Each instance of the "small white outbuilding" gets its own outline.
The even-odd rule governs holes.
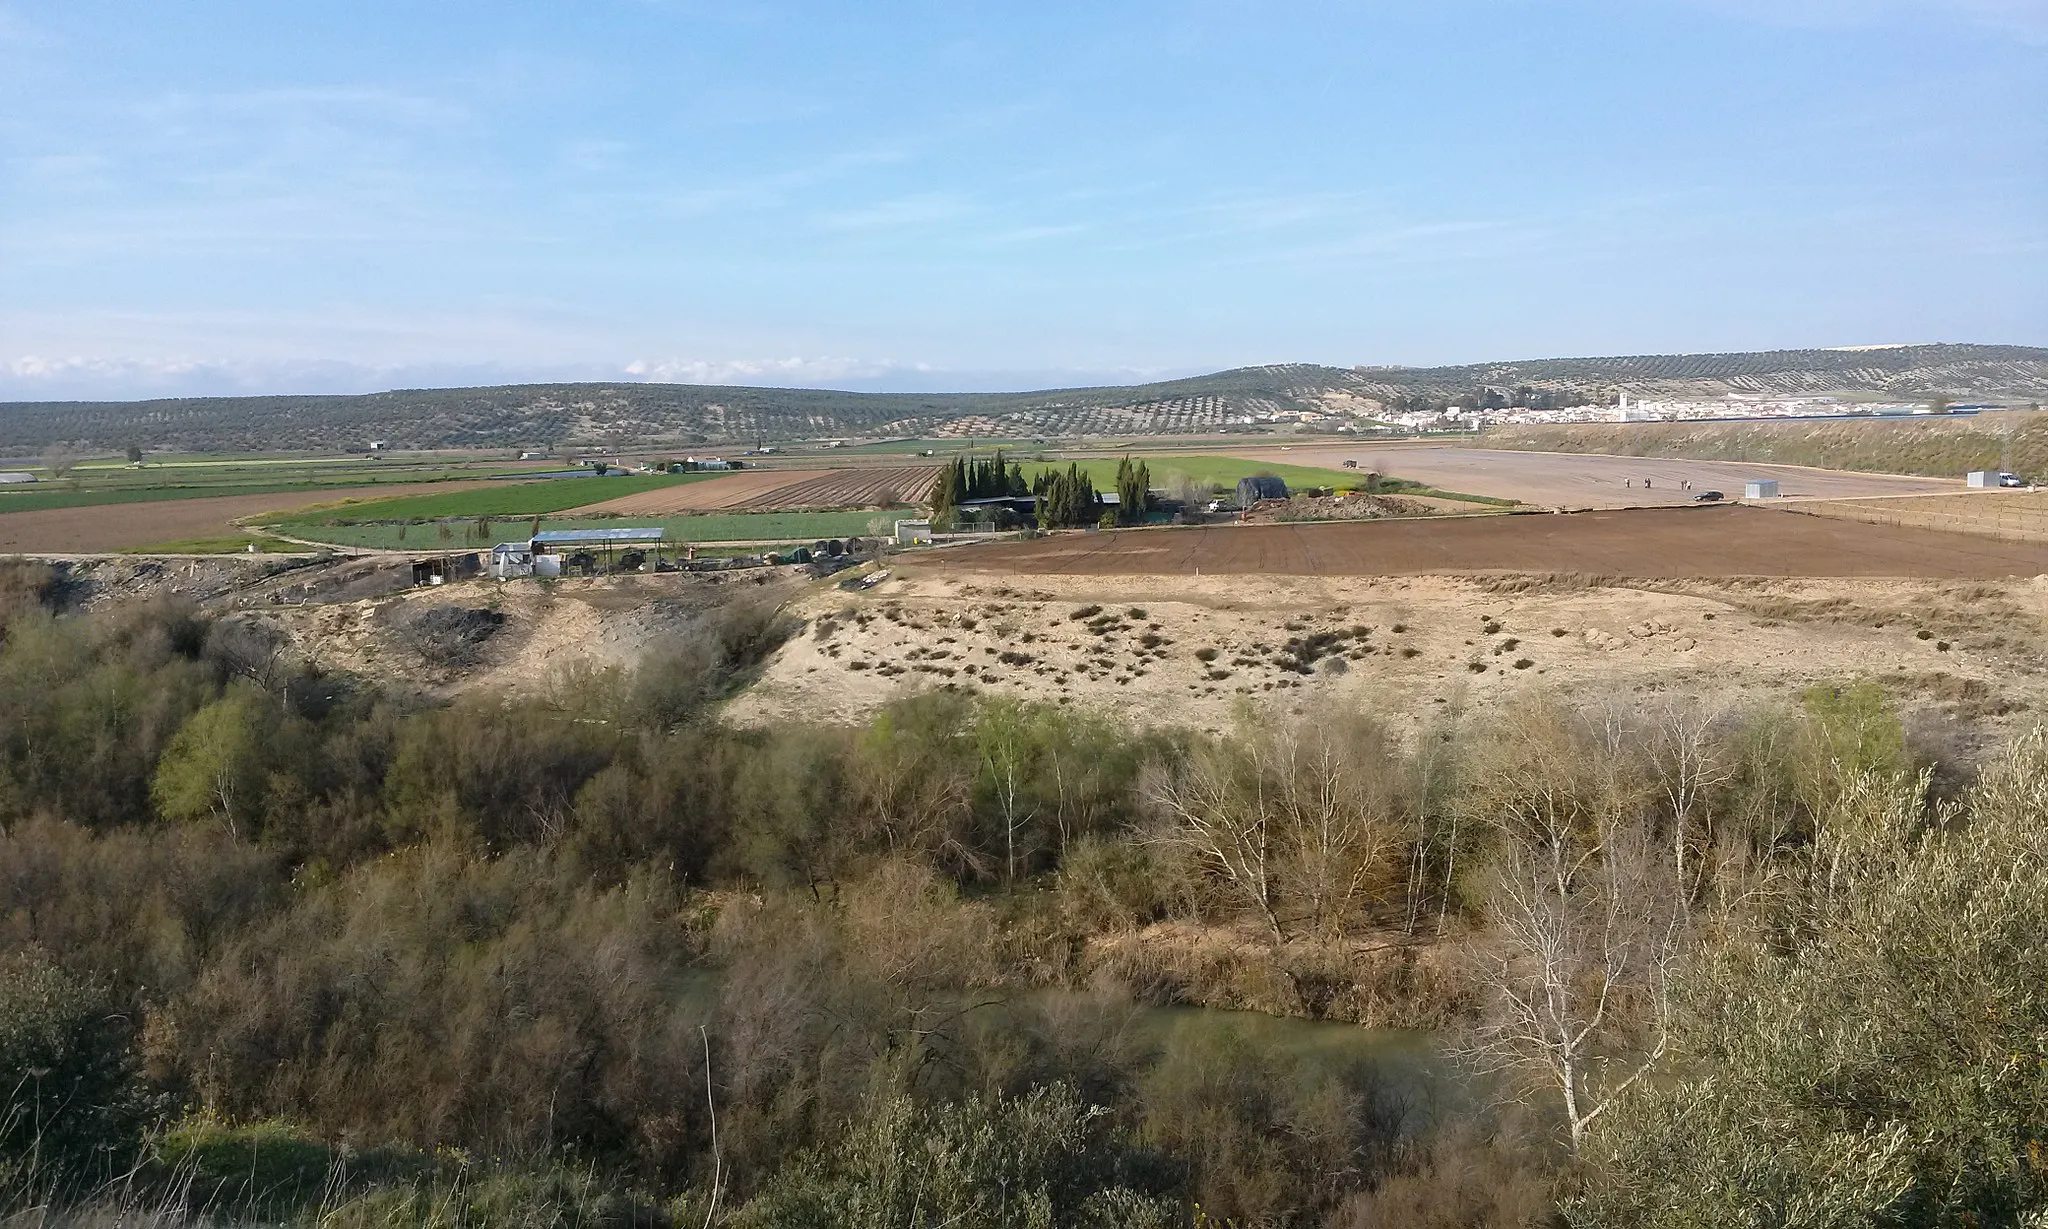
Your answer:
[[[1744,492],[1744,499],[1770,499],[1779,497],[1779,484],[1777,480],[1767,479],[1746,481]]]

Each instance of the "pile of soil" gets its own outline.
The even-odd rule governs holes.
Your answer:
[[[1262,501],[1244,518],[1249,522],[1288,522],[1334,520],[1361,520],[1424,516],[1433,514],[1434,510],[1425,504],[1393,496],[1362,494],[1343,494],[1326,496],[1296,495],[1284,501]]]

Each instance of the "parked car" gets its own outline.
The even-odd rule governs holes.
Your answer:
[[[1705,503],[1718,502],[1725,498],[1724,493],[1717,490],[1709,490],[1698,494],[1693,497],[1693,502]]]
[[[2019,476],[2009,472],[2000,472],[1999,477],[1999,486],[2006,488],[2017,488],[2027,486],[2026,481]]]

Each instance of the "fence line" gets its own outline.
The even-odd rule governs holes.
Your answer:
[[[2048,506],[2017,508],[2009,506],[1986,506],[1983,497],[1964,497],[1976,505],[1965,510],[1956,507],[1926,508],[1923,501],[1889,500],[1877,505],[1837,501],[1814,501],[1798,506],[1798,512],[1889,527],[1926,529],[1969,534],[2009,541],[2048,542]]]

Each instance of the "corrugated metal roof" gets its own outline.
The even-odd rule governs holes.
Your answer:
[[[596,544],[630,542],[659,542],[665,538],[665,527],[547,530],[533,535],[531,541],[536,544]]]

